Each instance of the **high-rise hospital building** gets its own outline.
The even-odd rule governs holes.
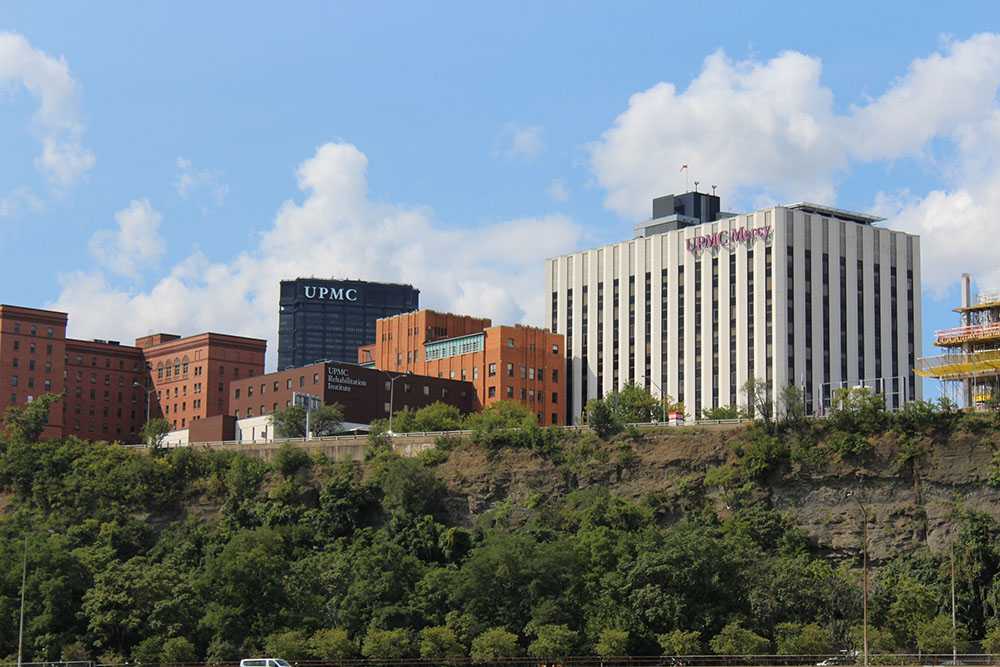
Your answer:
[[[578,422],[586,402],[633,383],[684,403],[688,416],[698,416],[707,408],[747,404],[742,388],[750,376],[767,382],[777,406],[784,386],[794,383],[803,389],[808,413],[817,414],[828,408],[832,392],[839,387],[866,386],[883,395],[890,410],[923,395],[914,373],[915,359],[921,355],[920,237],[876,226],[882,218],[809,203],[770,207],[748,214],[722,213],[718,196],[691,192],[654,199],[652,219],[635,227],[634,239],[546,260],[546,327],[564,335],[567,358],[567,423]]]

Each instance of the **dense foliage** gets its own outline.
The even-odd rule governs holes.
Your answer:
[[[813,456],[862,456],[852,449],[834,450],[837,434],[892,428],[908,433],[959,427],[950,410],[921,405],[891,419],[863,400],[845,402],[830,423],[776,432],[756,426],[737,439],[735,463],[691,482],[684,497],[649,496],[633,503],[613,495],[605,485],[581,485],[573,481],[595,461],[633,461],[635,433],[601,439],[591,433],[540,429],[528,413],[503,404],[473,419],[474,437],[465,443],[443,442],[438,456],[403,459],[383,449],[364,465],[333,463],[287,446],[269,463],[233,453],[178,449],[148,453],[74,439],[34,442],[35,426],[25,417],[0,443],[0,660],[16,651],[22,556],[27,545],[26,657],[33,660],[101,658],[107,661],[226,661],[264,652],[291,659],[420,656],[437,659],[468,654],[479,660],[509,655],[752,653],[825,653],[857,645],[861,618],[860,559],[837,564],[823,555],[755,489],[776,466],[807,465]],[[881,564],[872,582],[870,643],[878,651],[950,650],[949,556],[920,551]],[[562,470],[571,490],[516,509],[501,502],[471,527],[449,521],[447,491],[434,469],[453,446],[526,449]],[[982,640],[1000,646],[997,527],[988,516],[956,510],[959,641]],[[727,510],[720,515],[707,497],[721,489]],[[448,410],[434,408],[443,424],[455,418]]]

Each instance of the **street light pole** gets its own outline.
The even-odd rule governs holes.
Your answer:
[[[394,384],[396,380],[405,375],[406,374],[398,374],[394,376],[390,376],[390,395],[389,416],[388,429],[389,433],[393,432],[392,428],[394,404]]]
[[[657,384],[650,379],[650,383],[656,388],[659,393],[659,400],[661,407],[661,422],[666,422],[665,413],[665,399],[662,388]]]
[[[27,561],[28,547],[28,534],[26,533],[24,541],[21,592],[19,629],[18,640],[17,667],[21,667],[22,662],[23,637],[26,587]]]
[[[954,544],[952,544],[950,552],[951,560],[950,566],[951,574],[951,601],[952,631],[953,665],[957,665],[957,632],[956,609],[955,574],[955,563]]]
[[[853,496],[858,505],[863,517],[863,543],[862,547],[863,557],[863,667],[869,667],[868,621],[868,607],[869,585],[868,562],[868,533],[869,515],[866,507],[859,497],[848,491],[846,496]]]

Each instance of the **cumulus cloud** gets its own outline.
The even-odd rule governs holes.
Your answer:
[[[33,119],[34,128],[40,139],[42,151],[35,161],[36,166],[56,188],[64,188],[72,185],[96,164],[94,154],[82,145],[83,126],[79,116],[77,86],[64,59],[56,59],[35,48],[21,35],[9,32],[0,32],[0,84],[13,85],[20,84],[38,99],[39,105]]]
[[[769,60],[733,60],[720,51],[707,57],[699,74],[684,91],[669,83],[659,83],[632,96],[625,111],[590,149],[590,165],[599,183],[607,189],[606,206],[627,218],[646,218],[652,197],[684,188],[679,166],[689,164],[692,177],[718,184],[727,202],[753,205],[802,200],[835,203],[838,179],[853,165],[916,158],[940,174],[942,186],[924,194],[882,192],[874,203],[892,228],[909,230],[922,236],[924,284],[937,294],[956,281],[959,272],[972,269],[1000,282],[992,248],[976,239],[988,238],[997,230],[992,214],[1000,203],[1000,109],[996,100],[1000,83],[1000,35],[981,34],[962,41],[945,41],[940,51],[916,60],[880,95],[837,114],[833,93],[821,83],[822,62],[798,52],[785,52]]]
[[[545,296],[541,293],[543,258],[574,249],[580,236],[577,226],[564,216],[554,215],[488,223],[475,228],[457,229],[436,223],[430,211],[370,200],[367,181],[367,157],[352,144],[328,142],[300,165],[297,172],[302,199],[286,201],[279,207],[272,226],[260,237],[258,245],[227,261],[214,261],[197,252],[170,269],[166,275],[148,290],[134,290],[118,287],[103,272],[87,272],[62,276],[62,292],[53,306],[72,313],[70,325],[73,335],[130,339],[156,330],[188,334],[208,329],[268,338],[271,361],[276,353],[277,311],[279,280],[306,275],[347,277],[412,283],[420,289],[423,306],[492,317],[496,322],[542,322]],[[109,323],[107,312],[128,314]]]
[[[544,149],[543,130],[541,126],[523,126],[511,123],[505,126],[501,136],[499,154],[508,159],[533,159],[540,155]]]
[[[90,241],[90,251],[97,261],[108,271],[128,277],[136,277],[142,269],[148,267],[162,256],[165,246],[159,232],[162,217],[146,199],[130,201],[129,206],[115,214],[117,230],[100,230],[93,235]]]
[[[200,170],[195,168],[190,160],[178,156],[176,163],[178,174],[175,184],[176,191],[181,198],[187,199],[199,192],[205,192],[216,206],[222,206],[229,190],[228,186],[222,182],[222,173],[215,170]]]

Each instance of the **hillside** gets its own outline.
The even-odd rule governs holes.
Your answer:
[[[722,429],[687,427],[610,435],[537,428],[509,406],[484,414],[468,440],[438,438],[437,446],[410,459],[397,456],[377,434],[366,462],[336,462],[303,449],[282,448],[270,462],[232,452],[185,449],[150,453],[76,440],[36,442],[24,428],[0,442],[0,658],[15,652],[23,541],[28,545],[27,654],[35,660],[100,658],[108,662],[229,661],[250,653],[275,653],[291,659],[367,657],[701,653],[821,654],[856,646],[861,616],[861,498],[870,516],[873,574],[871,599],[872,645],[878,652],[950,650],[949,558],[955,554],[961,639],[997,648],[1000,554],[996,546],[1000,505],[993,455],[1000,429],[992,417],[966,416],[924,405],[896,416],[861,406],[822,421]]]

